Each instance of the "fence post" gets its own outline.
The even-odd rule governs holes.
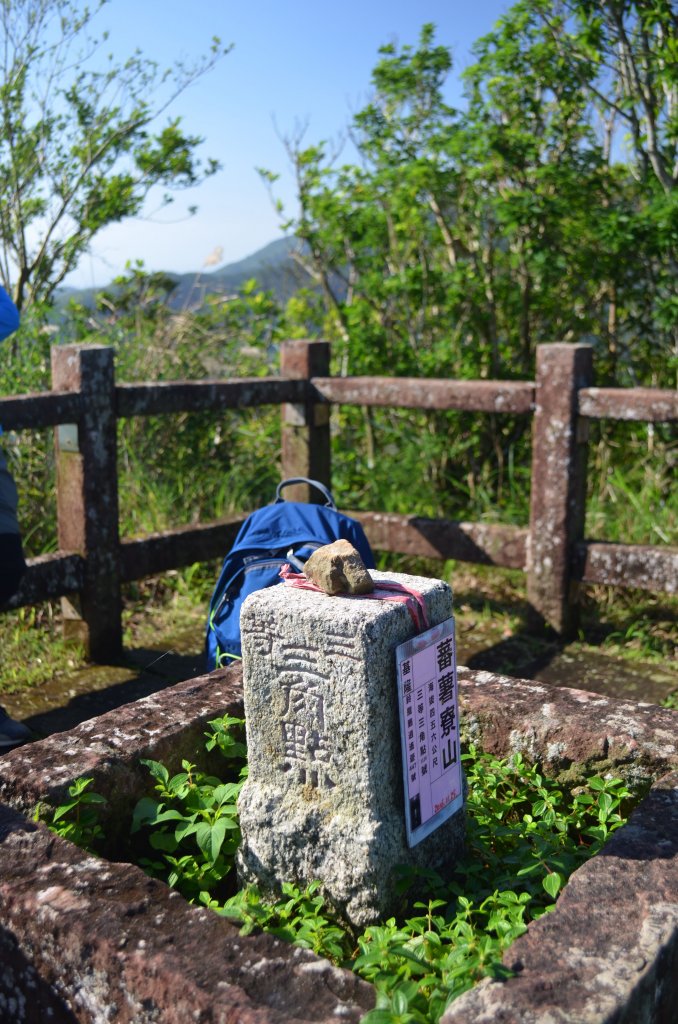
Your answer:
[[[330,431],[330,405],[326,402],[321,403],[310,401],[300,404],[284,404],[282,410],[282,479],[300,476],[316,479],[330,488],[331,482]],[[329,377],[330,345],[326,342],[303,340],[284,341],[281,346],[281,376],[293,379],[310,379],[315,376]],[[323,503],[322,495],[305,485],[296,485],[286,490],[285,495],[289,500]]]
[[[58,541],[60,549],[79,552],[84,558],[84,586],[77,600],[63,599],[64,633],[83,642],[90,658],[101,662],[119,653],[122,647],[116,432],[114,357],[112,348],[101,345],[67,345],[52,348],[52,386],[54,390],[80,392],[82,405],[79,423],[59,425],[56,434]]]
[[[529,601],[544,620],[563,636],[570,635],[577,626],[576,585],[570,574],[574,544],[582,538],[584,529],[586,486],[587,421],[577,416],[577,390],[592,384],[592,347],[587,344],[554,343],[537,346],[536,367],[536,407],[533,427],[530,520],[527,567],[527,591]]]

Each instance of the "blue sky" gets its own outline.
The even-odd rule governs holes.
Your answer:
[[[203,155],[217,158],[224,169],[197,189],[179,195],[172,207],[146,218],[111,226],[94,239],[92,251],[66,283],[85,286],[107,283],[131,259],[142,259],[149,270],[199,271],[215,250],[223,249],[221,262],[228,263],[244,257],[279,236],[278,219],[255,168],[261,166],[282,174],[276,193],[293,208],[293,185],[281,136],[292,135],[300,124],[307,123],[305,142],[338,138],[352,115],[369,98],[370,74],[380,45],[389,42],[416,44],[421,24],[435,22],[438,41],[451,47],[455,64],[448,97],[451,103],[462,100],[457,75],[470,61],[470,47],[511,5],[501,0],[344,0],[339,4],[277,0],[215,0],[111,0],[95,20],[96,28],[110,30],[107,49],[122,59],[137,47],[162,66],[206,52],[214,35],[234,47],[218,66],[181,96],[172,109],[190,132],[204,136]],[[181,216],[190,203],[200,207],[193,219]]]

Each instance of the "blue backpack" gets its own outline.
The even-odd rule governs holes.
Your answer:
[[[338,511],[330,493],[321,483],[303,478],[292,478],[277,485],[275,502],[254,512],[244,521],[224,562],[210,602],[206,634],[206,670],[210,671],[241,658],[240,625],[240,609],[246,597],[257,590],[280,583],[279,570],[286,562],[301,572],[304,563],[317,548],[340,539],[346,539],[358,550],[367,568],[375,568],[374,559],[362,526],[356,521]],[[284,501],[280,493],[286,485],[306,482],[320,491],[326,499],[326,505]]]

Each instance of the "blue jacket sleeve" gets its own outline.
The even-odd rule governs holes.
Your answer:
[[[4,288],[0,284],[0,341],[2,341],[19,328],[20,319],[18,311],[12,300]]]

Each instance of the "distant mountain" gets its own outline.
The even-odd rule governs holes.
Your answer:
[[[292,254],[295,249],[299,250],[300,244],[294,237],[283,237],[272,242],[241,260],[207,273],[184,274],[176,277],[177,284],[169,299],[170,306],[175,309],[197,308],[201,305],[206,294],[233,294],[247,281],[254,278],[262,289],[271,291],[284,302],[301,287],[312,283],[310,277],[299,265]]]
[[[293,237],[286,236],[275,240],[243,259],[209,272],[199,271],[179,275],[171,274],[166,275],[177,283],[168,300],[171,308],[176,310],[200,308],[207,294],[232,295],[248,280],[255,278],[262,289],[272,291],[280,300],[285,301],[301,287],[313,284],[310,277],[293,258],[293,249],[299,249],[301,243]],[[86,306],[94,306],[94,296],[103,288],[76,289],[71,287],[58,290],[56,307],[64,305],[69,299],[74,299]]]

